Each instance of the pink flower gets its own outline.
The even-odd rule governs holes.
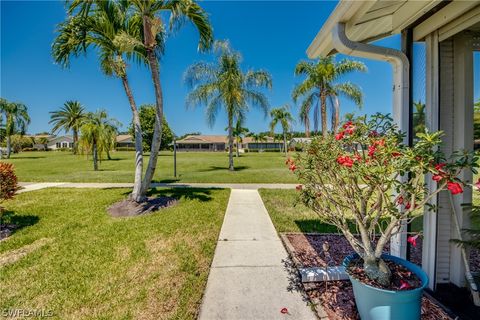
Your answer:
[[[480,191],[480,177],[479,180],[475,183],[475,187],[478,188],[476,189]]]
[[[375,131],[371,131],[369,134],[369,137],[377,137],[379,135],[377,131],[373,130]]]
[[[372,145],[374,146],[369,146],[368,149],[368,155],[369,157],[373,157],[375,152],[376,152],[376,146]]]
[[[418,235],[414,235],[416,236],[411,236],[407,237],[407,242],[411,244],[414,247],[416,247],[417,244],[416,241],[418,237]]]
[[[383,146],[385,145],[385,141],[384,139],[381,139],[374,141],[374,145],[379,146]]]
[[[343,126],[344,130],[345,129],[352,126],[353,124],[353,122],[351,121],[347,121]]]
[[[340,140],[344,138],[344,132],[343,131],[339,132],[339,133],[335,135],[335,139],[338,140]]]
[[[341,165],[348,167],[352,167],[354,163],[354,160],[348,156],[339,156],[336,161]]]
[[[403,280],[400,280],[401,286],[400,285],[400,290],[407,290],[411,288],[411,285],[407,282]]]
[[[396,201],[398,205],[399,204],[400,205],[404,203],[404,199],[403,196],[399,196]]]
[[[409,210],[411,207],[411,203],[409,202],[407,202],[405,206],[405,209]]]
[[[446,163],[439,163],[435,165],[435,169],[440,172],[443,172],[443,167],[447,166],[446,165]]]
[[[451,194],[454,195],[461,193],[463,193],[463,190],[460,184],[456,182],[451,182],[451,181],[447,183],[447,189],[450,190]]]
[[[397,152],[392,152],[391,156],[392,154],[392,157],[397,157],[401,156],[401,153]]]
[[[303,185],[297,185],[296,188],[297,191],[301,191],[303,187],[301,186]]]
[[[444,177],[445,176],[438,174],[436,174],[432,176],[432,180],[437,181],[437,182],[443,179]]]

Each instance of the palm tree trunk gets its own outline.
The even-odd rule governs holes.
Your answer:
[[[142,179],[143,169],[143,141],[141,125],[139,114],[131,89],[129,85],[128,79],[125,74],[122,78],[122,83],[124,87],[125,92],[128,98],[130,106],[132,111],[135,141],[135,167],[134,184],[132,192],[129,196],[129,199],[138,203],[143,202],[145,198],[141,196]]]
[[[7,148],[6,153],[7,151],[6,155],[6,159],[9,159],[11,154],[11,137],[8,133],[6,136],[6,150]]]
[[[152,48],[147,48],[147,57],[151,72],[152,80],[154,85],[156,102],[156,116],[154,133],[152,141],[150,157],[148,165],[142,184],[139,197],[145,198],[147,191],[150,187],[155,171],[161,142],[162,130],[163,108],[163,95],[160,81],[158,60]]]
[[[73,154],[77,154],[78,150],[78,130],[75,128],[73,128]]]
[[[237,140],[236,145],[236,156],[238,159],[239,155],[239,148],[240,140],[238,136],[237,135],[236,142]]]
[[[284,149],[285,155],[287,158],[288,153],[287,148],[287,142],[286,133],[284,130],[283,135]]]
[[[234,171],[233,152],[233,115],[230,111],[228,114],[228,136],[229,142],[228,140],[229,146],[229,169],[230,171]]]
[[[94,171],[98,171],[98,155],[97,144],[95,140],[93,143],[93,161]]]
[[[305,130],[305,134],[308,139],[310,136],[310,120],[307,114],[304,119]]]
[[[323,137],[327,137],[328,132],[327,125],[327,115],[326,108],[327,110],[326,101],[326,94],[325,94],[322,89],[321,98],[321,117],[322,129],[322,133]]]
[[[332,131],[335,132],[337,131],[339,125],[340,111],[340,107],[339,100],[337,96],[334,96],[334,114],[332,118]]]

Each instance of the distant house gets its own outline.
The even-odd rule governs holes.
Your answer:
[[[190,135],[182,139],[177,141],[177,151],[224,151],[228,150],[228,136],[224,135]],[[283,150],[283,143],[280,141],[274,141],[272,137],[267,137],[265,141],[256,141],[251,137],[244,137],[238,146],[240,150],[257,151],[279,151]],[[235,140],[233,145],[237,147]]]
[[[121,134],[116,137],[116,147],[119,148],[135,148],[135,142],[133,136],[128,134]]]
[[[73,140],[72,136],[57,136],[59,137],[54,137],[49,140],[47,146],[48,149],[51,150],[68,149],[72,149],[73,147]]]
[[[225,151],[227,147],[227,136],[223,135],[190,135],[180,140],[176,141],[178,151]]]

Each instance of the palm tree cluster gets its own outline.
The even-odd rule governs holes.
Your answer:
[[[30,122],[30,117],[28,113],[28,108],[24,104],[16,102],[10,102],[3,98],[0,98],[0,123],[3,128],[5,136],[6,144],[6,159],[10,158],[11,153],[12,149],[11,143],[12,135],[17,134],[24,135],[27,127]],[[0,158],[4,155],[0,150]]]

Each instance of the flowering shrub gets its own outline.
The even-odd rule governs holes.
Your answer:
[[[365,271],[368,277],[384,285],[388,285],[390,281],[390,270],[380,258],[386,244],[392,236],[400,232],[402,223],[408,223],[416,217],[415,209],[425,206],[432,208],[428,201],[437,193],[446,190],[454,195],[462,193],[465,184],[456,177],[463,168],[475,168],[476,159],[471,153],[457,152],[447,161],[437,148],[441,141],[442,132],[419,134],[417,143],[410,148],[402,143],[404,136],[396,127],[389,116],[378,114],[369,119],[362,117],[343,123],[342,130],[335,135],[314,139],[306,152],[286,161],[290,170],[296,174],[302,186],[297,188],[301,202],[315,211],[322,220],[337,227],[345,236],[355,251],[363,258]],[[424,176],[431,172],[433,181],[437,183],[437,191],[429,192],[424,183]],[[352,232],[348,225],[353,222],[357,232]],[[412,243],[417,238],[411,238]]]
[[[0,162],[0,203],[6,200],[13,198],[15,194],[19,189],[17,182],[17,178],[14,172],[13,165],[9,163]],[[0,206],[0,214],[3,212],[3,208]]]

